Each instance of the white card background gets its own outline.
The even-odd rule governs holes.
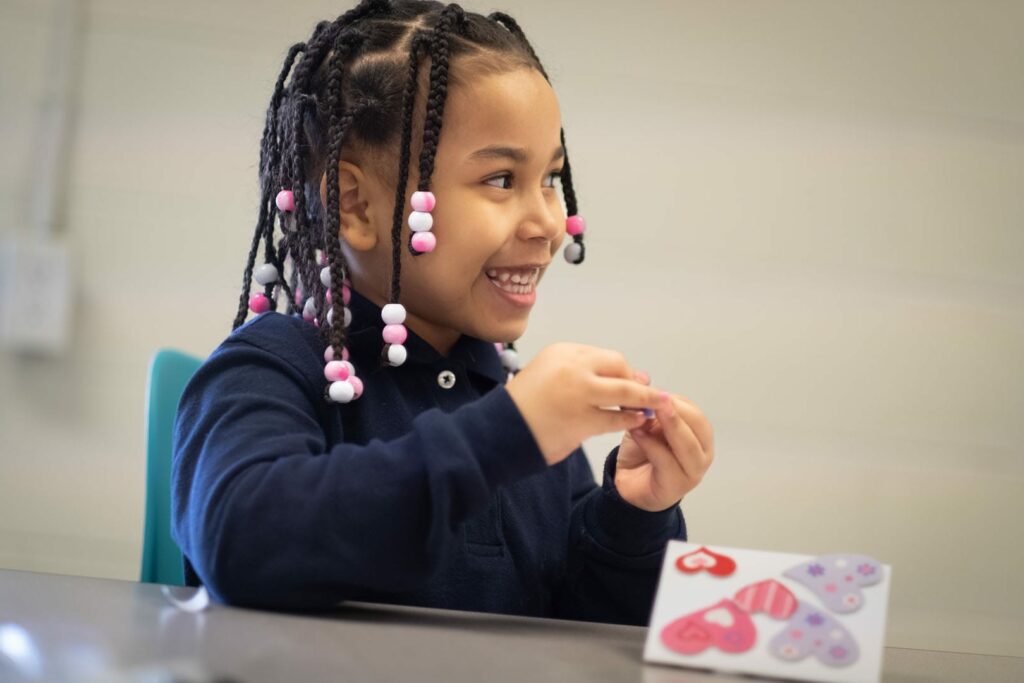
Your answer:
[[[816,556],[710,546],[702,546],[713,552],[729,556],[736,562],[736,571],[729,577],[716,577],[704,571],[688,575],[675,567],[677,557],[703,547],[699,544],[670,541],[665,555],[644,651],[644,661],[800,680],[836,682],[876,682],[880,681],[889,590],[892,568],[883,564],[883,578],[879,583],[861,587],[865,602],[858,611],[841,615],[827,609],[813,592],[798,582],[783,576],[783,572]],[[858,660],[845,667],[832,667],[821,662],[812,654],[798,662],[783,661],[768,653],[768,643],[786,628],[787,621],[775,619],[764,613],[750,615],[758,632],[754,646],[744,653],[729,653],[711,647],[696,655],[684,655],[669,649],[661,641],[661,631],[677,619],[710,606],[725,598],[732,598],[741,588],[766,579],[774,579],[785,585],[798,600],[819,608],[842,624],[852,635],[861,650]]]

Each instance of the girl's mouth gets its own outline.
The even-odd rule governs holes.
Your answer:
[[[488,269],[486,273],[490,281],[497,291],[505,299],[519,306],[530,306],[536,301],[536,286],[539,276],[540,268],[512,269],[503,269]]]

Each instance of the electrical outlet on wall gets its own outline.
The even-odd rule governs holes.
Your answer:
[[[66,246],[53,240],[39,241],[17,236],[9,236],[0,242],[0,341],[6,349],[25,352],[55,355],[62,353],[68,344],[70,292],[69,254]]]

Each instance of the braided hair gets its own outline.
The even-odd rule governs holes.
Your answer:
[[[317,326],[326,344],[328,399],[343,402],[357,398],[363,388],[347,358],[346,329],[350,323],[348,268],[341,248],[338,174],[342,151],[347,144],[375,151],[372,159],[397,159],[397,170],[375,161],[373,171],[396,187],[392,227],[392,271],[387,315],[405,311],[398,303],[401,295],[402,224],[414,129],[422,121],[418,182],[414,199],[429,196],[432,209],[431,179],[440,136],[449,82],[465,76],[462,69],[450,71],[451,60],[468,56],[467,67],[495,74],[526,66],[547,75],[517,22],[500,11],[486,17],[432,0],[363,0],[332,22],[319,22],[308,40],[289,47],[270,100],[261,142],[259,168],[261,193],[258,216],[245,269],[233,330],[244,324],[249,310],[257,314],[279,308],[278,296],[284,292],[287,314],[300,315]],[[566,151],[561,180],[574,242],[566,247],[566,259],[575,264],[583,261],[582,229]],[[393,366],[405,360],[400,339],[383,347],[382,358]],[[417,232],[406,246],[414,258],[430,250]],[[421,64],[430,59],[424,101],[419,108]],[[320,202],[320,178],[326,175],[326,205]],[[514,344],[504,344],[503,361],[515,356]],[[263,286],[263,292],[250,295],[251,279]],[[261,243],[265,263],[255,266]]]

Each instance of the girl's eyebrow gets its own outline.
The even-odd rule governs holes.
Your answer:
[[[488,161],[496,159],[509,159],[516,163],[526,163],[530,158],[529,152],[524,148],[495,145],[490,145],[474,152],[466,158],[470,161]],[[553,162],[565,156],[565,149],[563,145],[559,145],[555,150],[551,159],[552,163]]]

